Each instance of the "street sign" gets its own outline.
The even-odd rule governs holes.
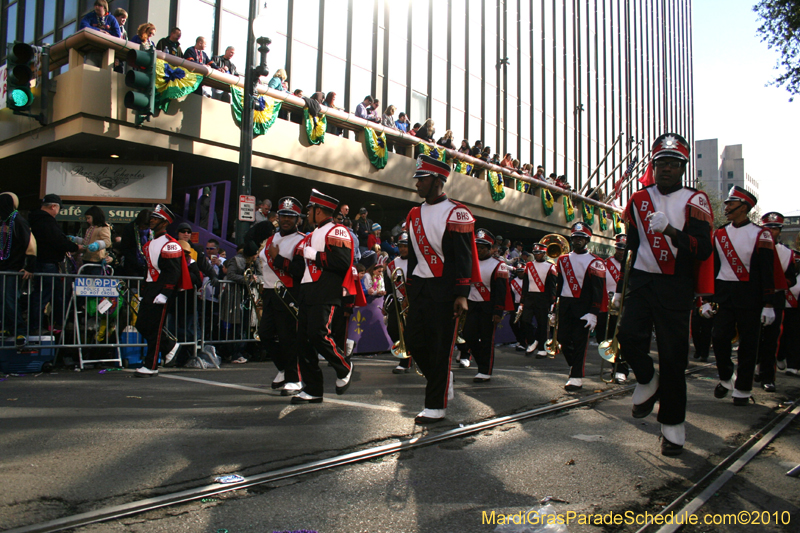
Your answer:
[[[80,277],[75,279],[75,295],[85,297],[111,297],[116,298],[120,296],[117,289],[120,280],[109,278],[84,278]]]
[[[255,220],[255,215],[256,197],[247,195],[239,195],[239,221],[254,222]]]

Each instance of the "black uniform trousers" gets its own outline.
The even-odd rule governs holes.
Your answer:
[[[147,354],[144,363],[145,367],[152,370],[157,370],[158,366],[159,353],[166,354],[170,352],[175,346],[175,341],[171,339],[164,331],[168,309],[175,305],[175,298],[169,298],[168,303],[161,305],[142,301],[138,310],[136,328],[147,343]]]
[[[454,299],[443,301],[436,301],[433,297],[434,284],[423,278],[415,278],[414,283],[419,285],[410,304],[405,338],[409,352],[413,354],[416,364],[427,380],[424,407],[430,409],[446,409],[452,352],[456,337],[454,313],[453,309]]]
[[[695,359],[700,359],[704,361],[709,357],[711,342],[711,337],[714,324],[714,317],[708,318],[702,317],[698,308],[693,308],[691,319],[691,335],[695,351],[694,355]]]
[[[607,312],[598,314],[598,322],[595,330],[596,340],[599,344],[606,340],[612,340],[618,319],[618,315]],[[627,376],[629,373],[629,365],[620,357],[616,367],[616,372],[625,374]]]
[[[625,295],[624,308],[618,335],[621,352],[633,371],[638,382],[642,384],[650,383],[655,373],[654,361],[649,355],[653,329],[655,325],[660,374],[659,383],[660,403],[657,419],[661,424],[674,425],[684,423],[687,403],[685,373],[688,363],[690,316],[690,309],[678,310],[665,308],[652,283],[648,283]]]
[[[538,341],[537,350],[544,350],[548,337],[549,324],[548,317],[550,309],[550,302],[547,293],[534,293],[528,292],[524,297],[523,302],[524,308],[522,316],[520,320],[523,329],[526,345],[531,345],[534,341]]]
[[[712,341],[720,381],[728,381],[734,374],[734,364],[732,360],[732,341],[738,330],[739,338],[737,377],[734,386],[739,391],[748,391],[752,389],[757,358],[761,326],[760,318],[762,309],[760,305],[743,308],[734,307],[726,302],[719,305],[719,310],[716,316],[712,336]]]
[[[783,322],[784,310],[780,309],[774,309],[775,315],[775,319],[771,325],[762,327],[758,352],[758,363],[760,379],[761,383],[774,383],[776,374],[776,363],[778,347]]]
[[[583,378],[585,374],[585,365],[590,331],[586,326],[586,322],[575,316],[568,301],[576,299],[562,296],[560,300],[559,308],[557,341],[561,344],[562,351],[570,368],[570,378]]]
[[[298,339],[297,322],[273,289],[264,289],[261,296],[263,305],[261,319],[258,326],[258,333],[262,342],[268,349],[269,354],[279,372],[285,372],[285,381],[295,383],[302,381],[299,373],[298,354],[300,348]],[[277,334],[278,340],[278,345],[271,341]],[[305,347],[308,351],[313,351],[308,343]]]
[[[298,319],[298,334],[300,349],[298,356],[299,368],[304,384],[304,392],[310,395],[319,397],[323,395],[323,375],[319,365],[318,353],[326,359],[334,369],[338,378],[343,380],[349,373],[352,365],[346,360],[343,348],[337,345],[332,330],[332,325],[338,305],[320,304],[314,305],[301,305]]]
[[[393,344],[399,341],[400,338],[397,307],[393,302],[386,308],[387,316],[387,332]],[[406,369],[411,367],[411,358],[410,357],[403,359],[398,359],[398,365]],[[407,335],[404,330],[404,340]]]
[[[525,336],[523,330],[522,323],[522,319],[520,316],[520,320],[515,322],[516,315],[518,310],[521,303],[516,303],[513,312],[510,317],[509,323],[516,340],[520,345],[527,346]],[[524,315],[524,308],[523,313]]]
[[[782,334],[780,338],[780,346],[778,354],[778,360],[786,361],[787,368],[800,369],[800,308],[791,308],[787,307],[784,311]]]
[[[494,362],[494,341],[496,325],[493,321],[492,303],[469,301],[463,336],[473,355],[478,366],[478,372],[491,376]]]

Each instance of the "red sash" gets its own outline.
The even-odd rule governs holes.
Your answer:
[[[749,272],[739,257],[730,240],[725,227],[717,229],[715,237],[719,242],[725,256],[726,260],[737,277],[739,281],[744,282],[749,281]]]
[[[647,217],[654,212],[652,200],[642,200],[640,194],[635,194],[631,201],[639,215],[646,236],[654,256],[663,274],[674,275],[675,263],[675,257],[667,242],[665,235],[650,230],[650,222]],[[649,193],[646,193],[649,199]]]
[[[568,287],[574,298],[580,298],[582,288],[577,279],[575,272],[567,254],[559,258],[559,263],[561,267],[561,270]]]
[[[545,287],[544,283],[539,276],[538,272],[534,265],[536,264],[532,262],[533,263],[528,263],[527,267],[532,274],[533,279],[540,292],[545,292]]]
[[[795,297],[790,290],[786,290],[786,299],[791,308],[798,308],[798,301]]]
[[[510,282],[512,289],[516,294],[521,295],[522,290],[522,286],[518,279],[511,279]]]
[[[398,292],[404,297],[406,296],[405,283],[405,272],[403,277],[397,278],[393,283],[397,292]],[[387,266],[390,276],[390,280],[394,277],[394,273],[397,269],[397,268],[393,259]]]
[[[421,208],[418,206],[413,208],[409,214],[414,237],[418,245],[420,251],[425,261],[428,265],[431,271],[435,277],[442,277],[443,269],[444,264],[442,259],[433,249],[426,236],[424,226],[421,220]]]
[[[473,284],[478,291],[485,302],[491,301],[491,294],[489,289],[481,282],[477,282]]]
[[[610,257],[606,263],[606,268],[608,269],[612,276],[615,282],[618,282],[620,278],[620,271],[616,267],[611,260],[611,258]]]
[[[293,278],[284,271],[284,270],[276,268],[273,259],[270,255],[268,251],[271,245],[274,238],[274,234],[267,239],[265,246],[265,254],[266,260],[268,265],[278,277],[283,284],[288,288],[293,287]]]
[[[316,266],[316,261],[312,261],[304,258],[307,267],[311,278],[313,282],[318,281],[323,270]],[[302,240],[298,244],[296,250],[296,255],[303,255],[305,247],[310,246],[311,238],[314,232],[311,232]]]

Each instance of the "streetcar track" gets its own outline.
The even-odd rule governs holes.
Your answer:
[[[61,531],[122,518],[234,491],[357,463],[400,452],[415,449],[474,434],[492,428],[594,404],[603,400],[630,392],[636,387],[635,383],[613,389],[508,415],[492,418],[432,435],[412,438],[323,459],[253,475],[240,482],[227,484],[213,484],[99,509],[6,531],[6,533],[45,533]],[[686,371],[686,376],[714,367],[707,363],[694,366]]]

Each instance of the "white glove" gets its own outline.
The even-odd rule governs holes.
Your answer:
[[[775,313],[773,308],[763,307],[761,315],[761,321],[762,325],[767,326],[771,325],[775,319]]]
[[[714,314],[714,312],[710,303],[704,303],[700,308],[700,314],[703,318],[710,319]]]
[[[91,252],[95,252],[106,249],[106,245],[104,241],[100,240],[101,241],[96,241],[88,245],[87,249]]]
[[[581,317],[581,321],[582,320],[586,321],[586,325],[585,328],[587,328],[591,331],[595,331],[594,330],[597,324],[597,316],[591,313],[588,313]]]
[[[310,246],[306,246],[303,251],[304,258],[311,261],[316,261],[317,257],[317,251]]]
[[[650,222],[650,227],[653,231],[661,233],[668,227],[669,223],[667,216],[662,212],[654,212],[647,216]]]
[[[81,245],[83,244],[83,239],[82,237],[74,236],[70,236],[69,238],[73,243]]]
[[[167,296],[163,295],[164,294],[160,294],[155,297],[153,304],[163,305],[166,304],[168,300]]]
[[[613,308],[617,309],[620,307],[621,299],[621,293],[615,293],[612,298],[611,305]]]

